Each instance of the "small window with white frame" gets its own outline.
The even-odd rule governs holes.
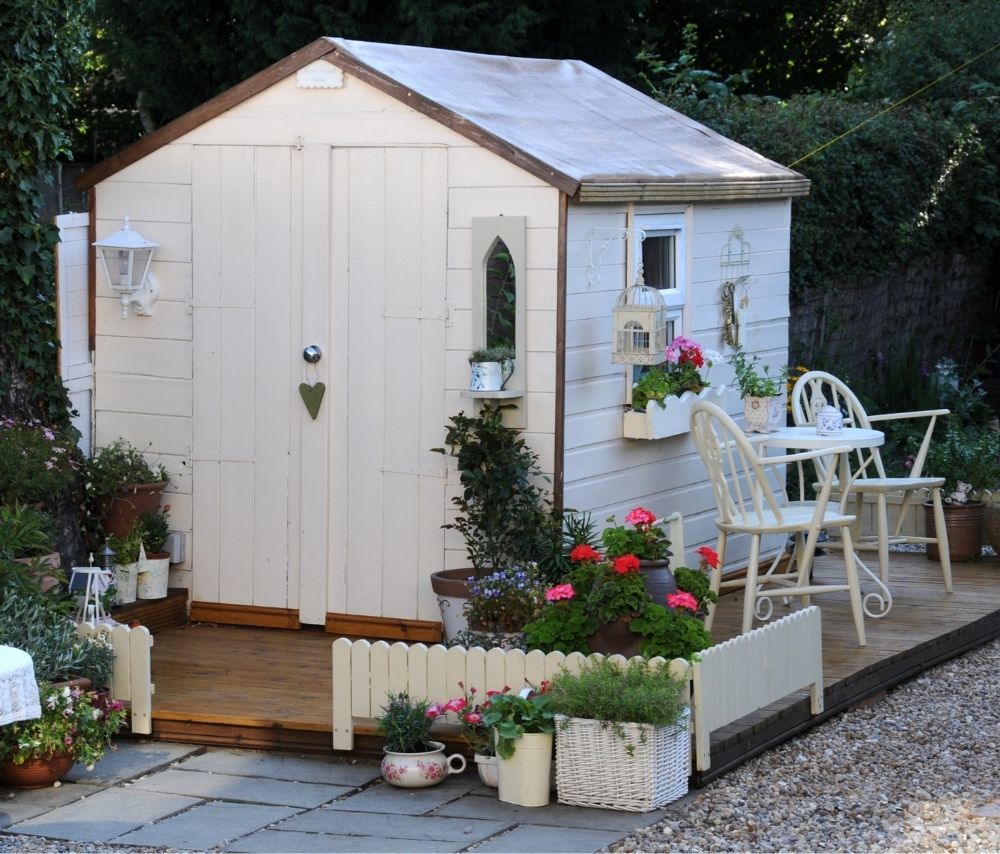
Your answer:
[[[665,300],[668,311],[668,342],[682,333],[682,318],[686,299],[685,226],[685,217],[683,213],[637,214],[634,219],[633,270],[633,281],[638,272],[638,265],[642,263],[644,283],[648,286],[658,289]]]

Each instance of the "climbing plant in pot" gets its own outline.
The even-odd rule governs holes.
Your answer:
[[[984,502],[979,498],[987,491],[993,491],[1000,487],[1000,434],[986,427],[949,425],[940,436],[935,436],[928,449],[924,470],[927,476],[945,478],[942,490],[945,529],[948,537],[949,556],[952,561],[964,561],[978,558],[981,554]],[[928,536],[933,537],[936,529],[932,504],[925,502],[925,525]],[[927,559],[940,561],[938,543],[927,543]],[[911,450],[916,450],[920,443],[915,437],[911,442]]]
[[[458,514],[445,528],[458,531],[464,539],[470,568],[443,570],[431,575],[432,586],[440,605],[446,638],[451,638],[469,628],[462,611],[469,596],[469,579],[486,575],[517,564],[526,565],[560,548],[562,537],[561,523],[551,510],[551,502],[537,482],[542,479],[537,456],[515,430],[503,425],[499,408],[485,406],[477,415],[471,417],[461,413],[451,418],[446,430],[446,448],[432,449],[456,459],[462,492],[451,499]]]
[[[727,360],[734,370],[735,381],[744,402],[744,412],[747,432],[768,433],[778,431],[786,422],[786,400],[785,383],[788,372],[787,366],[780,369],[775,376],[771,376],[769,366],[758,367],[760,360],[758,355],[749,356],[739,347],[735,347]]]
[[[97,449],[86,467],[86,481],[88,494],[93,498],[106,536],[125,538],[141,514],[155,512],[159,507],[161,495],[168,481],[167,471],[162,464],[153,466],[148,463],[140,450],[125,439],[118,439],[110,445]]]

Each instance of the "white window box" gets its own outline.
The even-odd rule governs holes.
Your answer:
[[[707,387],[698,394],[686,390],[680,397],[667,397],[664,408],[651,401],[644,412],[629,410],[623,414],[623,437],[635,439],[658,439],[685,433],[689,431],[689,416],[692,405],[699,400],[706,400],[722,405],[726,387],[725,385]]]

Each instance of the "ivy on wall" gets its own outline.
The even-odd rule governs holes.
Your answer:
[[[0,416],[37,417],[55,425],[69,427],[68,398],[57,372],[57,348],[53,248],[59,236],[54,225],[40,221],[43,187],[59,155],[67,148],[67,116],[73,94],[73,77],[85,50],[84,16],[90,12],[89,3],[78,0],[5,0],[0,9],[0,88],[0,330]]]

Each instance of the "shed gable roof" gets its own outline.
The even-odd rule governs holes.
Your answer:
[[[806,178],[670,109],[604,73],[581,61],[506,57],[324,37],[146,137],[83,174],[77,184],[88,187],[315,60],[324,59],[408,104],[581,200],[677,200],[799,196],[809,191]]]

